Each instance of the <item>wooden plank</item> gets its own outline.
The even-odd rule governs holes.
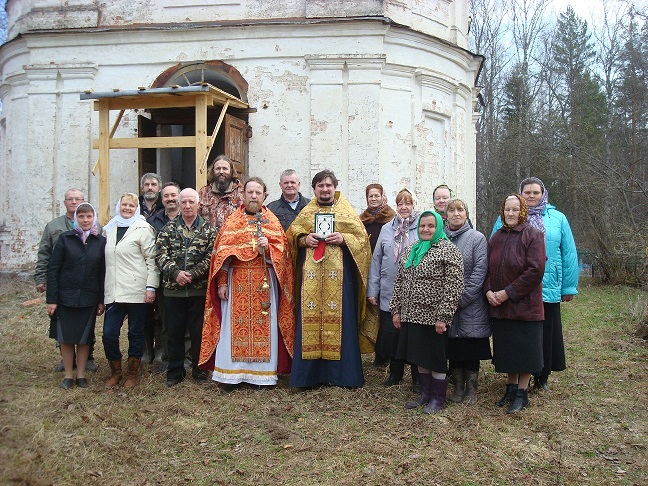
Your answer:
[[[197,97],[196,96],[195,115],[195,134],[196,138],[195,151],[195,172],[196,182],[195,189],[198,190],[205,185],[207,180],[205,168],[201,166],[203,160],[208,156],[210,147],[207,146],[208,141],[207,134],[207,114],[208,100],[206,95]]]
[[[179,96],[167,95],[167,97],[150,97],[143,96],[140,98],[129,97],[121,98],[110,98],[106,100],[110,102],[110,110],[139,109],[172,108],[191,107],[195,107],[195,96]],[[104,99],[95,102],[94,110],[98,112],[98,103]]]
[[[109,130],[109,104],[108,100],[100,100],[99,103],[100,108],[99,113],[99,137],[98,141],[99,157],[98,161],[99,175],[99,197],[98,220],[104,226],[109,220],[110,184],[110,167]]]
[[[109,140],[109,149],[151,148],[167,148],[190,147],[196,147],[196,136],[175,136],[173,137],[152,137],[130,138],[113,138]],[[93,142],[93,149],[99,148],[100,140],[95,139]]]
[[[227,101],[223,106],[218,120],[212,133],[208,147],[201,162],[200,167],[201,175],[204,170],[206,175],[206,170],[209,154],[215,142],[227,110],[229,104]]]

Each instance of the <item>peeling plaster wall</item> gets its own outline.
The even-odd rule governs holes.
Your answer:
[[[0,95],[4,107],[0,119],[0,173],[8,183],[0,187],[0,202],[6,209],[0,216],[0,269],[28,268],[34,263],[41,230],[48,221],[63,212],[62,198],[68,187],[80,187],[93,204],[98,203],[97,178],[90,173],[98,155],[91,142],[98,135],[98,118],[90,102],[78,100],[83,90],[108,91],[114,88],[130,89],[152,83],[161,72],[181,61],[220,60],[234,66],[249,84],[248,103],[258,111],[248,116],[255,135],[249,141],[248,174],[264,177],[270,191],[269,201],[279,196],[278,179],[281,170],[292,166],[302,175],[302,192],[309,195],[311,175],[324,168],[332,168],[341,180],[340,188],[359,211],[365,207],[364,188],[370,182],[380,182],[386,189],[391,204],[401,187],[413,188],[419,197],[419,209],[431,207],[433,186],[446,182],[474,206],[475,184],[474,80],[481,61],[470,53],[422,33],[385,23],[379,18],[330,23],[308,22],[165,29],[112,29],[27,33],[0,48]],[[138,192],[138,156],[136,150],[112,150],[111,155],[111,208],[122,191]],[[137,111],[125,112],[115,137],[137,137]],[[290,9],[326,9],[345,2],[293,2],[283,5],[286,15]],[[231,2],[230,8],[255,8],[261,10],[266,2]],[[393,6],[400,2],[359,2],[370,8]],[[10,9],[29,2],[9,1]],[[77,1],[76,6],[88,6],[90,2]],[[445,6],[456,4],[439,0]]]
[[[284,0],[280,1],[258,0],[220,0],[216,2],[208,0],[114,0],[102,2],[95,0],[7,0],[8,40],[22,33],[42,30],[84,28],[119,27],[138,25],[201,23],[212,22],[230,22],[256,20],[297,19],[320,19],[366,17],[387,17],[394,22],[447,41],[464,48],[468,47],[467,29],[468,21],[468,9],[467,0]]]

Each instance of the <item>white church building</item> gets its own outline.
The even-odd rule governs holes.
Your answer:
[[[405,186],[417,193],[419,210],[432,208],[432,188],[445,182],[475,207],[477,80],[483,57],[469,51],[468,0],[109,0],[7,0],[8,40],[0,49],[0,204],[0,270],[30,269],[34,262],[41,233],[47,221],[64,213],[63,198],[66,188],[81,188],[90,202],[98,204],[100,184],[95,165],[98,159],[99,115],[95,108],[98,99],[132,92],[210,84],[242,102],[228,108],[208,159],[224,152],[235,160],[243,176],[261,176],[270,187],[268,202],[279,197],[278,178],[283,169],[296,168],[302,179],[302,193],[311,196],[310,177],[324,168],[332,169],[340,180],[340,189],[360,213],[365,207],[365,185],[377,182],[383,185],[393,206],[395,193]],[[152,142],[142,149],[127,144],[110,152],[110,211],[122,191],[139,192],[139,177],[146,172],[158,172],[164,181],[175,180],[190,188],[196,185],[195,147],[163,147]],[[109,126],[115,139],[147,137],[193,137],[197,127],[193,108],[157,106],[110,112]],[[207,107],[206,127],[209,135],[218,124],[221,106]]]

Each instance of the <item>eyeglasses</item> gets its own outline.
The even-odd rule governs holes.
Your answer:
[[[64,199],[66,200],[64,201],[82,201],[85,199],[81,197],[69,197]]]

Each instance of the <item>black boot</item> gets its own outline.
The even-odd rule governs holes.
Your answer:
[[[534,387],[537,391],[541,389],[545,391],[550,393],[551,391],[547,384],[548,378],[548,376],[540,375],[533,375],[534,377]]]
[[[528,393],[528,389],[523,389],[517,388],[516,391],[514,400],[505,413],[509,414],[513,414],[518,412],[526,408],[529,404]]]
[[[389,365],[390,373],[389,377],[384,381],[382,385],[386,387],[394,386],[400,384],[403,378],[404,370],[404,363],[392,360]]]
[[[465,376],[466,388],[463,400],[463,404],[472,405],[476,403],[477,399],[476,395],[478,383],[478,371],[465,370]]]
[[[463,401],[465,390],[465,377],[463,368],[452,368],[450,371],[450,380],[453,385],[453,394],[447,400],[453,403],[459,403]]]
[[[412,365],[411,366],[412,388],[411,388],[413,393],[417,394],[421,392],[420,374],[418,370],[418,366]]]
[[[430,400],[431,389],[432,383],[432,378],[430,373],[420,373],[420,383],[421,389],[419,397],[415,400],[411,400],[406,402],[405,407],[409,409],[414,409],[428,404]]]
[[[512,403],[515,397],[515,394],[518,387],[517,384],[506,384],[506,390],[504,396],[500,400],[496,402],[496,405],[500,407],[508,403]]]

